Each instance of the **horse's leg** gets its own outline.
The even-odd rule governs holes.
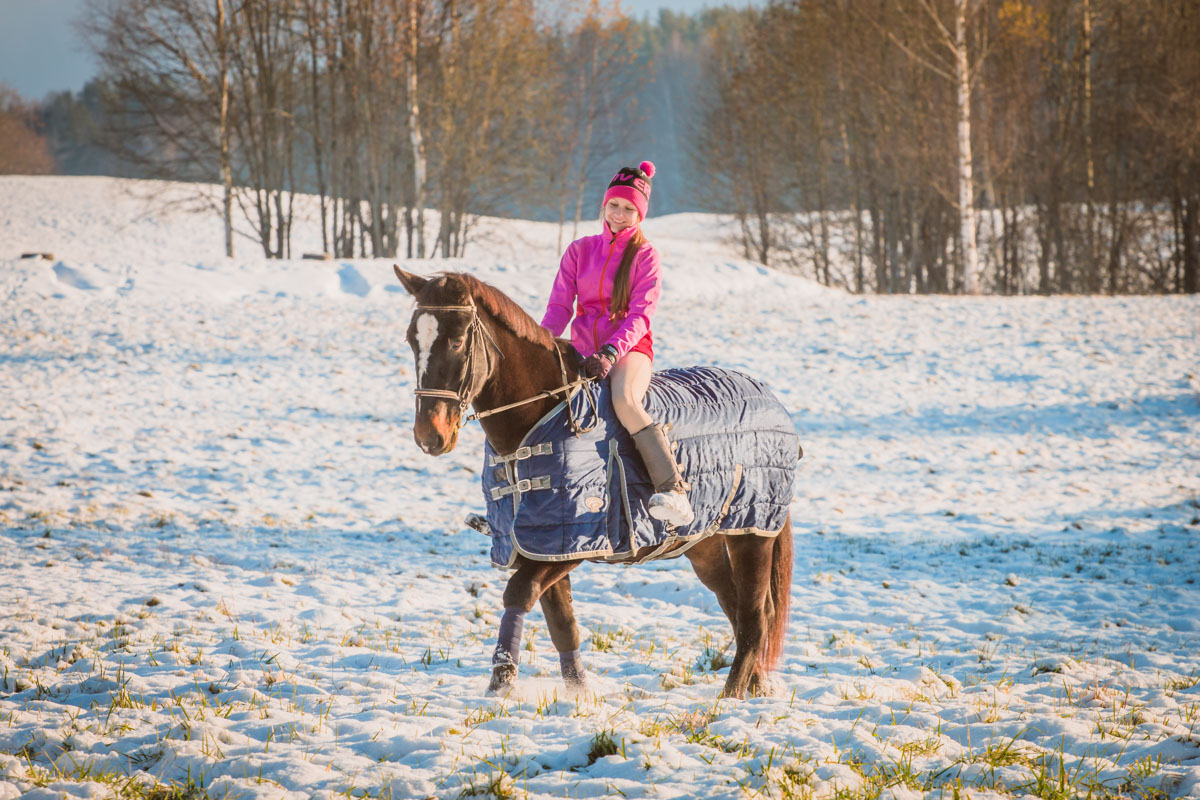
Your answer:
[[[732,570],[732,578],[737,588],[735,636],[736,652],[722,695],[728,697],[742,698],[758,689],[763,676],[760,664],[767,642],[768,627],[773,611],[770,593],[774,539],[750,534],[742,534],[725,537]]]
[[[733,581],[732,570],[724,535],[715,535],[701,541],[689,549],[685,553],[701,583],[715,594],[722,609],[730,622],[736,638],[737,627],[736,606],[737,591]]]
[[[548,626],[550,637],[558,653],[562,677],[568,689],[575,691],[585,688],[585,674],[579,652],[580,638],[573,610],[571,586],[569,575],[565,575],[544,590],[539,600]]]
[[[503,592],[504,612],[492,661],[493,670],[488,690],[490,694],[501,693],[511,688],[516,679],[524,617],[533,607],[546,589],[559,581],[577,565],[579,561],[553,562],[534,561],[518,555],[517,560],[518,568],[510,577]]]

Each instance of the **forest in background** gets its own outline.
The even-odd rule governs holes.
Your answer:
[[[107,0],[95,6],[85,25],[103,72],[80,93],[57,93],[36,104],[0,94],[0,131],[13,144],[0,159],[0,171],[112,174],[223,184],[228,253],[234,251],[233,216],[245,215],[265,256],[291,258],[292,194],[317,194],[324,247],[333,257],[462,256],[479,214],[517,215],[560,222],[563,240],[591,231],[601,191],[615,167],[648,158],[658,164],[652,215],[699,209],[732,215],[745,256],[856,292],[899,293],[987,292],[1003,294],[1197,292],[1200,250],[1200,5],[1188,0],[824,0],[636,20],[592,5],[550,8],[521,0]]]

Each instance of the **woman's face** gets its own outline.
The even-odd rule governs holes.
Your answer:
[[[621,198],[611,198],[604,206],[604,218],[609,228],[614,234],[618,233],[635,224],[638,219],[638,211],[631,201]]]

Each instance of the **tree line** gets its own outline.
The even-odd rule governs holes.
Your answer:
[[[106,142],[143,175],[222,184],[227,253],[234,247],[232,218],[240,211],[250,223],[257,243],[266,257],[290,258],[295,194],[306,191],[319,197],[321,238],[325,252],[337,257],[461,257],[478,214],[520,212],[531,202],[554,208],[564,222],[583,214],[582,189],[596,162],[610,157],[618,140],[614,133],[636,115],[636,91],[645,71],[638,63],[631,20],[592,5],[539,17],[534,0],[122,0],[95,7],[86,27],[103,69]]]
[[[710,190],[739,221],[739,239],[748,257],[804,271],[826,284],[882,293],[982,291],[1000,293],[1197,292],[1200,272],[1200,4],[1186,0],[796,0],[753,12],[721,33],[697,150],[708,155]]]
[[[40,122],[60,167],[221,184],[228,252],[234,247],[232,215],[244,214],[264,255],[290,258],[295,194],[317,195],[323,248],[334,257],[461,257],[479,214],[514,214],[558,221],[564,241],[590,219],[615,162],[657,161],[654,213],[702,209],[730,215],[745,256],[860,293],[945,293],[1196,292],[1200,247],[1200,4],[1185,0],[802,0],[637,21],[591,3],[550,10],[529,0],[115,0],[97,7],[86,25],[103,72],[80,96],[55,95],[42,105]],[[36,114],[23,106],[16,112],[27,124]]]

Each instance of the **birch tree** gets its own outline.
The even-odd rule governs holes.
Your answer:
[[[410,154],[412,169],[412,213],[416,216],[409,224],[410,233],[415,231],[416,249],[413,254],[410,243],[410,257],[425,258],[426,253],[425,232],[425,217],[427,169],[420,103],[419,67],[421,54],[420,45],[420,24],[422,13],[420,0],[406,0],[408,14],[405,29],[407,47],[405,63],[407,91],[405,101],[408,125]]]
[[[290,219],[290,200],[285,200],[282,175],[268,187],[261,181],[291,168],[282,164],[291,154],[287,147],[263,151],[261,144],[277,141],[272,132],[285,128],[290,97],[272,91],[290,81],[291,65],[283,56],[288,34],[274,10],[264,7],[265,0],[247,0],[232,14],[223,0],[124,0],[94,6],[83,26],[100,60],[102,77],[113,87],[109,144],[148,176],[180,181],[216,182],[222,187],[219,208],[225,232],[225,253],[233,253],[232,206],[240,203],[266,254],[282,258],[288,249],[286,219]],[[194,195],[206,204],[213,202],[207,189],[201,188]],[[260,123],[266,121],[272,128],[267,132]],[[238,181],[239,162],[245,170]]]
[[[978,276],[979,259],[976,238],[973,168],[971,146],[971,95],[972,73],[968,57],[967,38],[968,7],[971,0],[955,0],[954,16],[955,24],[953,48],[957,109],[957,126],[958,198],[960,221],[960,238],[963,250],[963,288],[967,294],[979,293]],[[923,4],[931,12],[941,28],[940,21],[927,2],[923,0]]]
[[[82,26],[99,60],[102,77],[112,88],[107,144],[123,158],[149,176],[180,180],[215,180],[224,184],[222,157],[232,123],[229,104],[227,26],[221,2],[202,5],[192,0],[123,0],[113,3],[93,5]],[[232,249],[232,241],[226,240],[226,253]]]
[[[977,6],[986,0],[950,0],[953,24],[947,25],[934,0],[916,0],[916,6],[926,23],[922,28],[927,34],[919,33],[907,41],[887,30],[888,38],[915,62],[952,84],[955,98],[955,160],[957,184],[957,211],[959,219],[960,265],[962,288],[965,293],[974,294],[979,292],[979,258],[976,238],[975,193],[971,144],[971,102],[973,85],[977,75],[968,50],[968,30]]]
[[[232,219],[233,199],[232,164],[229,107],[230,94],[229,87],[229,59],[227,29],[224,0],[214,0],[216,7],[216,29],[215,34],[217,57],[219,104],[219,163],[223,193],[222,214],[226,256],[232,258],[234,254]]]

